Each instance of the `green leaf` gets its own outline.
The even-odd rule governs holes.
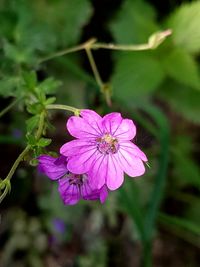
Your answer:
[[[40,118],[40,114],[39,116],[38,114],[30,118],[26,121],[27,127],[27,131],[30,132],[31,132],[38,126]]]
[[[199,28],[200,22],[200,1],[195,1],[191,3],[184,4],[175,11],[170,17],[167,22],[167,26],[172,29],[173,32],[172,37],[175,43],[179,46],[192,53],[196,53],[200,51],[200,26]]]
[[[44,104],[47,105],[54,103],[56,101],[56,97],[51,97],[47,99]]]
[[[161,68],[159,61],[154,58],[147,52],[131,52],[127,53],[122,53],[117,59],[115,68],[114,73],[111,79],[111,82],[113,86],[113,92],[114,96],[122,100],[129,101],[134,101],[134,99],[143,96],[147,96],[151,93],[156,90],[161,83],[164,78],[164,74]]]
[[[4,96],[5,97],[11,96],[20,97],[22,95],[22,91],[20,89],[22,85],[22,81],[21,78],[16,76],[17,77],[5,77],[1,80],[0,81],[0,95]]]
[[[53,140],[46,138],[40,138],[37,144],[39,147],[44,147],[48,146],[51,142]]]
[[[54,33],[56,34],[59,47],[67,46],[68,45],[72,45],[78,42],[81,34],[81,30],[83,26],[87,23],[92,13],[92,8],[89,0],[79,1],[81,0],[71,0],[63,1],[57,0],[59,1],[52,1],[50,5],[48,2],[44,3],[44,9],[37,15],[41,18],[46,22],[47,20]]]
[[[110,24],[110,28],[116,42],[128,44],[139,43],[147,42],[149,36],[155,32],[158,31],[158,27],[156,26],[155,19],[155,12],[152,6],[147,3],[143,1],[138,1],[126,0],[122,6],[122,7],[116,16]]]
[[[33,135],[29,133],[27,133],[26,136],[28,144],[33,147],[36,146],[37,142],[37,141],[34,135]]]
[[[200,226],[187,219],[183,218],[175,217],[177,216],[172,216],[162,213],[160,213],[159,216],[159,218],[163,223],[177,226],[181,228],[184,228],[185,230],[190,232],[194,234],[199,236],[200,234]]]
[[[23,77],[25,82],[25,86],[32,91],[36,86],[37,84],[37,76],[35,72],[33,71],[29,72],[25,72],[23,73]]]
[[[169,77],[173,78],[179,82],[184,84],[190,86],[195,89],[200,89],[200,79],[198,71],[198,66],[192,56],[182,49],[177,48],[169,52],[165,58],[164,57],[163,65]]]
[[[194,149],[193,145],[192,145],[194,142],[191,137],[182,135],[177,137],[171,149],[172,153],[172,162],[174,162],[173,173],[173,175],[175,179],[179,186],[179,188],[181,184],[183,186],[188,185],[193,185],[200,188],[200,169],[198,165],[194,160],[192,156]]]
[[[180,114],[187,119],[193,122],[194,123],[200,123],[200,91],[197,91],[190,88],[169,80],[167,80],[165,84],[162,87],[159,92],[160,97],[165,101],[170,104],[173,110]]]
[[[38,103],[29,104],[27,107],[27,111],[30,113],[35,115],[36,114],[42,113],[41,112],[44,108],[42,104],[37,102]]]
[[[57,88],[61,85],[61,81],[55,80],[55,79],[51,77],[46,79],[38,85],[38,89],[39,93],[41,91],[46,94],[51,94],[55,93]]]

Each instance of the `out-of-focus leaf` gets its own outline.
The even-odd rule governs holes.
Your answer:
[[[133,52],[128,53],[124,53],[120,55],[117,59],[116,66],[112,77],[111,82],[113,86],[113,91],[114,97],[116,97],[126,101],[133,102],[135,97],[147,96],[151,93],[156,90],[159,85],[160,85],[164,78],[164,73],[161,68],[159,61],[154,58],[147,52],[139,52],[141,53]]]
[[[173,33],[172,37],[174,41],[177,45],[182,47],[189,52],[194,53],[199,52],[200,50],[200,26],[199,28],[200,22],[200,1],[195,1],[191,3],[184,4],[175,11],[170,17],[167,22],[167,26],[172,29]]]
[[[34,90],[35,86],[36,88],[37,82],[37,76],[35,72],[33,71],[29,72],[25,72],[24,71],[23,76],[25,83],[25,85],[28,89],[33,90]]]
[[[43,3],[44,5],[42,10],[40,7],[40,3],[35,3],[37,9],[38,15],[43,21],[47,22],[47,23],[57,36],[57,40],[59,47],[61,47],[74,44],[78,42],[81,33],[81,29],[85,23],[86,24],[92,13],[91,5],[89,0],[79,1],[81,0],[69,0],[65,1],[57,0],[59,1],[44,2]]]
[[[41,91],[46,94],[50,94],[55,93],[56,89],[61,85],[61,81],[55,80],[55,79],[51,77],[49,78],[48,78],[41,83],[40,83],[38,87],[39,91]]]
[[[147,3],[143,1],[136,1],[126,0],[117,15],[110,24],[110,28],[116,42],[121,43],[138,43],[147,42],[148,37],[154,32],[158,31],[158,27],[156,26],[155,19],[155,13],[152,6]]]
[[[40,115],[36,114],[38,115],[36,115],[32,117],[26,121],[27,127],[27,131],[30,132],[31,132],[38,126],[40,118]]]
[[[15,77],[9,76],[11,77],[5,77],[0,80],[0,95],[4,96],[5,97],[11,96],[20,97],[22,93],[23,92],[19,90],[22,84],[22,82],[21,77],[17,76]]]
[[[196,89],[200,89],[200,80],[198,71],[198,67],[195,61],[192,57],[192,56],[182,49],[175,49],[171,51],[169,51],[169,52],[165,58],[164,57],[163,65],[168,75],[178,81],[184,84],[192,87]]]
[[[187,231],[189,231],[194,234],[196,235],[200,235],[200,226],[185,218],[181,218],[173,216],[172,216],[162,213],[159,214],[159,218],[163,223],[168,224],[170,224],[175,225],[181,228],[183,228]]]
[[[192,185],[196,186],[200,188],[200,170],[197,164],[193,159],[192,156],[193,148],[194,150],[192,143],[193,145],[192,139],[187,136],[180,136],[176,138],[176,139],[171,150],[172,150],[172,155],[174,164],[173,173],[176,180],[178,184],[185,185]]]
[[[175,82],[171,81],[168,80],[162,87],[160,91],[159,92],[160,97],[165,101],[170,104],[173,109],[187,119],[195,123],[200,123],[200,92]]]
[[[41,147],[45,147],[49,145],[50,144],[52,140],[48,138],[40,138],[37,144],[37,145]]]

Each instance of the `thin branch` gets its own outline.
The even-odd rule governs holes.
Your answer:
[[[9,104],[9,105],[0,112],[0,118],[9,111],[12,107],[16,105],[16,104],[20,99],[19,98],[14,100]]]
[[[47,104],[46,109],[50,109],[48,110],[52,109],[65,110],[73,112],[74,114],[78,116],[79,115],[81,110],[70,106],[58,104],[50,104],[52,105],[48,105]]]
[[[101,78],[97,67],[93,56],[91,51],[90,48],[86,48],[85,50],[87,54],[89,62],[90,62],[90,65],[92,69],[93,73],[97,83],[99,86],[101,90],[101,92],[104,86],[104,84]]]

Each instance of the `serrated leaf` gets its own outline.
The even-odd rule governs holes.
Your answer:
[[[34,104],[29,104],[27,107],[27,111],[30,113],[36,115],[34,114],[39,114],[43,109],[43,105],[42,107],[41,103],[32,103]]]
[[[92,9],[91,6],[90,1],[86,0],[82,1],[78,0],[69,0],[65,1],[54,1],[53,5],[46,4],[45,14],[42,14],[42,16],[46,15],[46,19],[51,18],[49,22],[54,30],[57,34],[59,39],[59,44],[62,48],[62,46],[71,45],[78,42],[83,25],[86,24],[92,13]]]
[[[45,102],[45,105],[48,105],[54,103],[56,101],[56,97],[52,97],[48,98]]]
[[[113,86],[113,93],[114,97],[120,98],[126,101],[134,101],[134,99],[143,96],[147,96],[155,90],[160,84],[164,78],[164,74],[161,68],[160,63],[149,54],[145,52],[131,52],[129,53],[124,53],[119,56],[117,60],[115,68],[114,73],[111,79],[111,82]]]
[[[37,144],[39,147],[44,147],[48,146],[51,142],[52,140],[48,138],[40,138]]]
[[[30,146],[35,146],[37,143],[37,141],[34,135],[27,133],[29,134],[26,134],[27,141]]]
[[[34,88],[35,86],[36,88],[37,82],[37,76],[35,72],[33,71],[29,72],[25,72],[24,71],[23,76],[25,83],[25,85],[28,89],[33,90]]]
[[[195,89],[200,89],[200,79],[198,71],[198,66],[192,56],[182,49],[177,48],[169,52],[162,62],[165,69],[168,75],[178,81],[184,84],[192,87]]]
[[[129,44],[130,43],[138,43],[147,42],[149,36],[155,32],[159,30],[155,22],[155,13],[153,7],[147,3],[143,1],[136,1],[126,0],[118,13],[114,18],[110,25],[110,28],[116,42],[121,43]]]
[[[163,100],[170,104],[173,110],[180,114],[187,119],[195,123],[199,124],[200,122],[200,91],[194,90],[191,88],[181,85],[178,83],[171,81],[168,80],[159,91],[159,95],[161,96]]]
[[[55,80],[55,79],[51,77],[46,79],[43,82],[38,85],[38,91],[41,91],[46,94],[51,94],[55,93],[56,89],[61,85],[61,81]]]
[[[191,3],[184,4],[175,11],[170,17],[167,21],[167,26],[171,28],[173,32],[172,38],[177,45],[192,53],[196,53],[200,51],[200,26],[199,28],[200,22],[200,1],[195,1]]]
[[[23,92],[17,89],[20,88],[22,84],[22,81],[20,77],[5,77],[1,80],[0,81],[0,95],[4,96],[5,97],[12,96],[16,97],[20,97],[22,93]]]
[[[40,115],[36,115],[30,118],[26,121],[27,126],[27,130],[28,132],[32,132],[38,125],[40,119]]]

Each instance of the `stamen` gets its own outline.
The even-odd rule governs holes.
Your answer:
[[[97,149],[103,154],[115,154],[118,150],[119,146],[118,144],[118,140],[110,135],[111,134],[106,133],[103,137],[99,138],[96,139],[97,143]]]

